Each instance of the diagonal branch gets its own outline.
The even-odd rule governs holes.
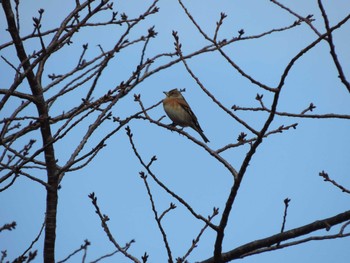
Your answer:
[[[184,200],[179,196],[172,191],[157,178],[151,170],[149,166],[145,163],[140,155],[137,150],[134,143],[132,138],[134,134],[132,134],[129,126],[126,127],[126,128],[130,143],[135,154],[141,164],[147,171],[147,172],[157,184],[169,194],[177,200],[188,209],[191,214],[196,218],[203,221],[210,226],[213,230],[217,230],[217,227],[207,219],[201,215],[196,213],[190,205]]]
[[[241,258],[248,254],[263,248],[267,248],[276,244],[280,242],[299,237],[322,229],[329,230],[333,226],[350,220],[350,210],[345,212],[329,218],[322,219],[306,225],[296,228],[262,239],[257,240],[243,245],[228,252],[222,254],[222,262],[227,262],[236,259]],[[204,260],[199,263],[217,263],[214,257]],[[343,234],[344,226],[339,235],[350,236],[347,234]]]
[[[95,212],[99,217],[101,221],[102,226],[109,239],[111,242],[123,255],[131,260],[136,263],[140,263],[140,261],[135,257],[130,254],[126,251],[127,249],[120,246],[118,242],[115,239],[110,231],[108,226],[107,221],[109,221],[109,217],[107,215],[103,214],[102,213],[97,203],[97,198],[94,193],[90,193],[92,194],[89,194],[89,198],[90,198],[92,203],[96,210]]]
[[[321,33],[313,26],[312,21],[315,21],[312,18],[313,15],[308,15],[306,18],[298,14],[289,8],[279,2],[275,0],[270,0],[270,1],[288,12],[299,19],[299,20],[304,22],[319,36],[321,36]]]
[[[328,173],[327,173],[324,171],[323,171],[319,173],[319,177],[320,175],[323,179],[324,177],[324,181],[329,182],[333,185],[338,188],[344,192],[348,194],[350,194],[350,190],[344,187],[329,177]]]
[[[324,21],[325,26],[327,33],[328,37],[327,35],[326,41],[328,42],[330,49],[330,53],[334,62],[335,65],[338,71],[339,76],[338,76],[349,92],[350,92],[350,84],[348,80],[346,78],[342,67],[339,61],[337,54],[335,50],[335,46],[334,44],[332,31],[330,27],[328,17],[324,8],[321,0],[318,0],[318,4],[322,14]]]

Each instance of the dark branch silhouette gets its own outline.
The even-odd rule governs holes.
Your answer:
[[[67,213],[58,204],[59,189],[66,183],[65,178],[78,171],[83,171],[89,167],[117,135],[124,136],[129,141],[132,152],[141,168],[140,175],[146,190],[145,198],[149,200],[154,223],[160,233],[159,247],[163,247],[167,257],[157,261],[187,262],[192,255],[197,262],[220,263],[302,244],[311,241],[344,238],[349,236],[350,210],[288,230],[290,219],[288,213],[289,197],[284,200],[285,207],[279,233],[222,251],[225,237],[230,236],[227,226],[234,224],[234,209],[241,191],[241,186],[262,145],[268,144],[271,137],[284,136],[299,132],[300,125],[295,120],[323,122],[333,120],[345,122],[350,119],[348,112],[326,111],[313,99],[296,109],[284,110],[282,97],[297,63],[303,63],[306,55],[325,42],[330,56],[329,64],[336,70],[339,84],[350,92],[349,78],[343,64],[344,59],[339,52],[336,39],[343,26],[349,24],[350,14],[334,22],[330,20],[329,14],[322,1],[318,0],[317,4],[322,24],[315,26],[315,14],[302,15],[279,1],[271,0],[271,5],[292,18],[291,22],[253,34],[242,28],[229,36],[224,31],[230,17],[230,10],[208,16],[217,19],[210,31],[198,20],[194,11],[181,0],[176,3],[186,20],[186,26],[194,28],[198,35],[189,38],[174,26],[173,31],[161,36],[175,43],[159,51],[155,44],[159,37],[157,24],[153,25],[153,18],[163,11],[158,6],[159,0],[150,1],[139,13],[132,16],[122,11],[109,0],[76,0],[75,4],[61,21],[56,21],[58,26],[47,28],[45,24],[46,14],[42,8],[32,15],[32,27],[24,31],[21,13],[21,1],[2,0],[1,4],[6,21],[6,42],[0,44],[1,57],[0,61],[7,69],[9,82],[0,88],[0,148],[0,194],[5,194],[23,180],[36,184],[45,192],[45,219],[32,241],[25,245],[25,250],[13,259],[7,259],[7,250],[2,251],[1,261],[29,262],[38,260],[47,263],[55,263],[57,258],[56,244],[57,218],[60,213]],[[134,138],[143,132],[131,126],[136,122],[151,126],[166,133],[170,132],[205,153],[229,175],[228,188],[223,201],[205,212],[195,209],[188,198],[179,193],[161,179],[156,168],[163,161],[155,155],[147,160],[142,153],[143,142],[135,143]],[[229,120],[222,127],[233,124],[240,128],[220,146],[213,142],[206,144],[182,129],[166,124],[165,116],[157,113],[162,103],[157,95],[152,102],[144,100],[143,93],[154,93],[147,81],[175,68],[180,68],[206,98],[209,103]],[[238,61],[238,54],[230,52],[239,44],[249,44],[254,41],[265,41],[274,36],[280,37],[293,31],[302,30],[303,26],[312,38],[294,53],[286,64],[281,66],[277,84],[273,86],[258,78]],[[257,94],[250,102],[229,103],[216,95],[218,87],[207,80],[191,61],[195,59],[200,59],[209,55],[222,60],[227,68],[226,76],[229,82],[232,73],[255,89]],[[148,251],[136,256],[128,249],[132,246],[144,246],[133,239],[122,246],[108,226],[109,217],[101,212],[96,196],[93,192],[89,197],[101,224],[103,231],[114,248],[110,253],[96,257],[92,262],[99,262],[118,254],[132,262],[147,262],[155,259]],[[169,234],[168,223],[175,229],[179,224],[171,219],[183,208],[198,225],[190,243],[186,240],[176,240],[177,246],[181,246],[182,255],[175,255],[174,244]],[[72,252],[67,251],[59,262],[70,262],[80,254],[82,262],[86,261],[90,247],[96,245],[87,240]],[[73,63],[57,70],[52,64],[62,63],[57,58],[60,52],[76,45],[78,37],[83,39],[70,59]],[[91,45],[91,36],[106,28],[118,28],[113,34],[110,44],[100,43],[96,46]],[[126,67],[120,59],[120,55],[127,55],[130,72],[126,73],[117,72],[107,85],[103,80],[113,66]],[[210,257],[206,260],[195,255],[196,248],[206,241],[207,231],[214,235],[209,249]],[[326,171],[318,173],[330,186],[349,194],[349,188],[330,178]],[[0,233],[17,231],[17,219],[11,223],[3,222]],[[159,209],[161,193],[171,199],[165,208]],[[231,159],[230,153],[237,149],[241,151],[242,157],[239,161]],[[37,243],[43,241],[43,251],[34,250]],[[60,146],[69,145],[69,150],[62,155]],[[341,225],[338,233],[331,233],[332,226]],[[189,42],[197,44],[189,51],[186,46]],[[196,167],[186,167],[192,173],[198,172]],[[210,70],[218,66],[213,64],[205,66]],[[260,121],[250,118],[246,114],[253,114]],[[11,52],[17,60],[9,57],[5,52]],[[89,38],[80,32],[89,30]],[[320,230],[324,230],[319,236],[313,233]],[[127,100],[134,95],[134,102]]]

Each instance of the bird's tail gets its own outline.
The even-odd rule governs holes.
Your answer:
[[[198,129],[199,128],[195,129],[200,135],[203,139],[206,144],[207,142],[208,144],[209,140],[204,134],[203,132],[200,128]]]
[[[201,136],[205,142],[206,143],[210,142],[209,141],[209,140],[204,134],[202,130],[200,133]]]

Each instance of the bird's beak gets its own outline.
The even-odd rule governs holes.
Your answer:
[[[163,91],[163,92],[167,97],[168,93],[167,92]]]

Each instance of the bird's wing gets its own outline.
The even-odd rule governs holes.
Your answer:
[[[196,116],[191,109],[189,105],[185,99],[178,101],[181,107],[190,115],[193,122],[195,126],[195,127],[192,128],[197,128],[202,131],[202,130],[199,124]]]

